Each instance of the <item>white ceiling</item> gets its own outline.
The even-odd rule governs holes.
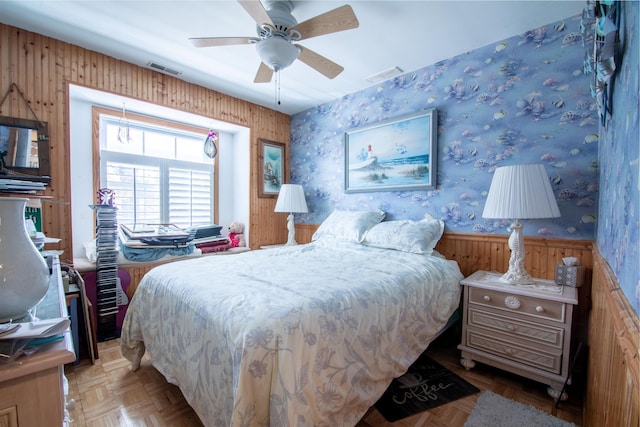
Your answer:
[[[367,78],[397,66],[408,72],[553,22],[580,14],[586,2],[582,0],[558,1],[438,1],[434,0],[414,1],[294,1],[293,15],[301,22],[347,3],[351,5],[360,23],[359,28],[304,40],[299,43],[343,66],[345,70],[332,81],[299,61],[281,72],[280,83],[281,105],[276,105],[275,83],[253,84],[259,61],[254,45],[196,48],[187,40],[191,37],[256,37],[256,23],[236,1],[145,0],[127,1],[76,0],[70,1],[0,0],[0,22],[52,37],[145,67],[151,60],[182,72],[181,79],[289,114],[293,114],[374,85]]]

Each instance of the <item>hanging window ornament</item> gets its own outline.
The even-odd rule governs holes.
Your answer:
[[[126,117],[125,103],[123,101],[122,114],[122,118],[120,118],[118,125],[118,132],[117,136],[118,142],[125,144],[129,144],[133,141],[130,134],[130,130],[129,121]]]
[[[204,146],[204,152],[208,157],[212,159],[216,156],[217,152],[216,142],[218,139],[218,133],[212,130],[210,130],[205,141]]]

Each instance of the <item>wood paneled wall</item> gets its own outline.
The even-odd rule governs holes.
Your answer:
[[[589,321],[589,353],[587,387],[583,415],[584,426],[617,426],[640,427],[640,321],[624,294],[608,264],[596,248],[594,255],[592,290],[592,308]]]
[[[48,122],[50,139],[51,183],[44,194],[52,199],[43,201],[43,227],[46,235],[63,239],[58,248],[64,250],[65,254],[72,254],[72,237],[70,203],[70,181],[69,103],[68,84],[75,84],[132,98],[151,103],[216,119],[250,128],[250,163],[247,167],[251,186],[249,194],[250,247],[256,248],[263,244],[286,241],[286,214],[274,214],[275,198],[258,198],[256,182],[261,171],[257,170],[258,137],[289,144],[290,116],[245,101],[89,50],[11,26],[0,24],[0,87],[1,97],[14,82],[26,96],[29,106],[14,91],[0,107],[0,115],[34,120],[29,105],[39,120]]]

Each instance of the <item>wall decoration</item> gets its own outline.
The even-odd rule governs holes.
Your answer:
[[[590,76],[584,74],[584,49],[580,30],[581,14],[537,28],[396,77],[292,116],[289,150],[291,182],[304,186],[310,212],[295,215],[298,223],[319,224],[335,209],[348,210],[385,210],[387,219],[419,219],[430,217],[444,220],[447,231],[477,233],[507,233],[508,221],[483,218],[482,213],[494,170],[498,167],[516,164],[543,163],[548,174],[561,212],[561,218],[526,221],[523,232],[525,236],[544,236],[572,239],[593,239],[598,222],[599,170],[598,148],[601,144],[597,104],[590,91]],[[365,192],[345,193],[345,131],[437,107],[437,187],[424,191]],[[626,123],[636,123],[637,108],[628,108]],[[622,2],[627,10],[636,2]],[[617,173],[617,167],[608,167],[610,173]],[[622,63],[619,68],[621,76],[625,67]],[[620,204],[612,203],[612,209],[617,209]]]
[[[263,198],[276,198],[279,192],[281,186],[284,182],[287,175],[286,170],[286,148],[285,144],[264,139],[259,139],[258,171],[263,171],[263,173],[258,175],[258,197]]]
[[[592,94],[596,99],[602,125],[606,127],[607,120],[612,113],[610,86],[616,70],[616,61],[620,61],[618,52],[620,19],[620,6],[618,1],[608,0],[597,1],[589,0],[583,12],[581,26],[583,41],[585,48],[585,60],[584,69],[586,74],[592,73],[591,90]]]
[[[436,188],[436,143],[437,115],[435,109],[424,111],[386,120],[345,132],[345,192],[396,191],[425,190]]]

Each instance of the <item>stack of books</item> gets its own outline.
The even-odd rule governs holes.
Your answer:
[[[124,245],[131,248],[176,248],[188,246],[194,238],[195,232],[182,229],[173,224],[145,224],[137,223],[135,224],[121,224],[119,232],[120,241]]]
[[[188,229],[183,229],[173,224],[120,224],[119,237],[121,242],[125,247],[138,249],[145,248],[176,248],[185,247],[191,244],[205,253],[228,250],[231,246],[229,238],[220,234],[222,227],[215,224],[192,227]]]
[[[202,253],[207,253],[228,250],[231,246],[229,238],[220,234],[222,227],[215,224],[194,227],[189,230],[195,233],[193,242],[198,249],[200,249]]]

